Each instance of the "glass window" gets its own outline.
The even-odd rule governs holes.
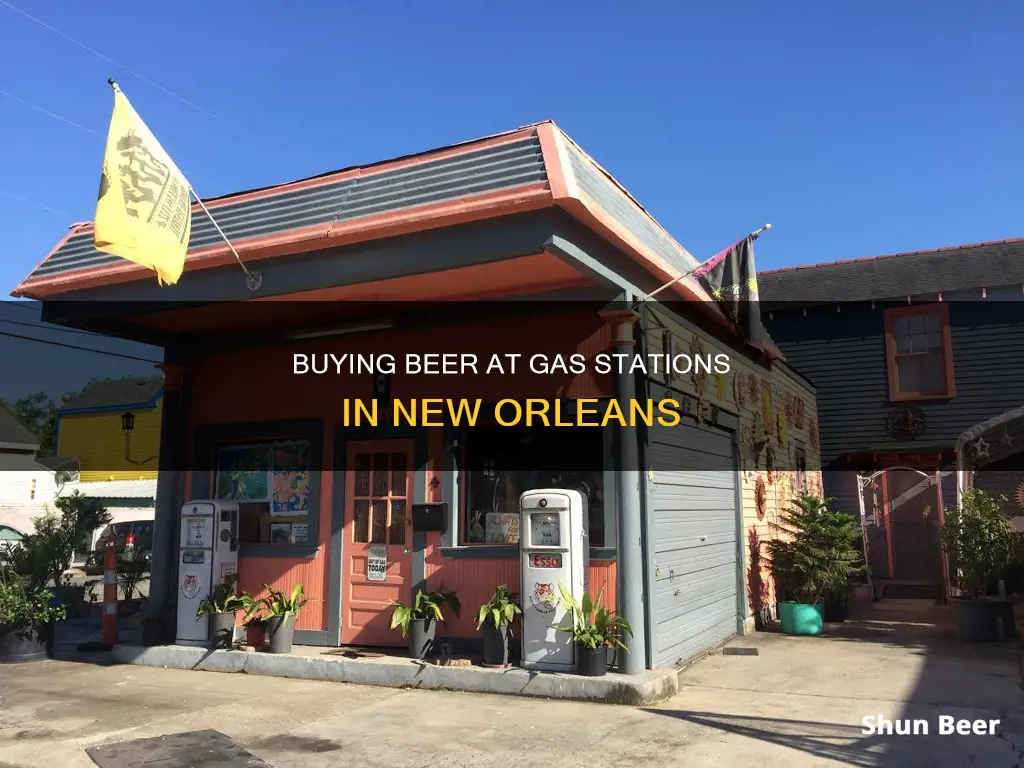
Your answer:
[[[952,382],[947,380],[951,351],[943,330],[946,307],[932,311],[923,311],[916,308],[909,314],[903,309],[889,310],[891,341],[889,349],[890,393],[894,399],[912,399],[916,397],[953,396]]]
[[[519,497],[525,491],[537,488],[562,488],[579,490],[587,501],[590,547],[601,547],[605,545],[604,514],[603,437],[600,430],[593,429],[593,439],[581,442],[578,430],[526,429],[495,427],[475,427],[465,435],[466,454],[470,468],[463,476],[467,483],[462,538],[466,544],[502,544],[517,545],[519,541]],[[574,455],[570,463],[574,469],[558,469],[556,457],[571,451]],[[522,469],[534,461],[537,469]]]
[[[309,518],[312,501],[310,497],[310,440],[281,440],[222,445],[218,448],[215,482],[215,498],[239,501],[239,541],[244,544],[306,545],[317,543],[309,541]]]

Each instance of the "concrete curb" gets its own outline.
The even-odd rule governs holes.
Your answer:
[[[362,661],[340,658],[291,656],[174,646],[146,647],[123,644],[114,646],[112,656],[116,663],[181,669],[250,674],[400,688],[408,687],[438,690],[448,690],[588,701],[636,706],[645,706],[672,696],[680,690],[676,670],[658,669],[634,676],[611,673],[603,677],[588,677],[570,674],[531,672],[518,668],[495,670],[476,667],[441,666],[425,663]]]

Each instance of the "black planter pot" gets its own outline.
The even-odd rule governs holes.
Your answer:
[[[50,600],[51,605],[62,605],[66,608],[67,618],[73,618],[79,616],[84,612],[85,602],[85,586],[56,586],[48,589],[54,597]]]
[[[48,658],[52,645],[52,631],[47,631],[46,627],[21,624],[23,625],[0,625],[0,663],[20,663],[38,661]]]
[[[575,649],[577,658],[577,674],[585,676],[603,676],[607,674],[608,662],[608,647],[604,646],[594,649],[580,645],[576,645]]]
[[[213,613],[209,614],[209,638],[212,648],[225,649],[233,648],[234,633],[236,621],[236,615],[234,611],[227,613]]]
[[[268,652],[276,654],[290,653],[293,644],[296,618],[294,614],[286,616],[274,616],[267,619],[267,631],[269,639]]]
[[[848,614],[848,603],[846,595],[838,598],[832,598],[824,604],[823,620],[826,622],[835,623],[846,622]]]
[[[1001,610],[999,601],[982,598],[977,600],[963,597],[954,597],[950,599],[956,626],[956,633],[962,640],[987,642],[999,640],[1000,618]]]
[[[432,652],[435,642],[436,622],[429,619],[412,619],[409,626],[409,652],[411,657],[417,659],[424,659]]]
[[[509,665],[510,658],[509,629],[508,625],[502,625],[497,627],[490,623],[486,623],[482,625],[483,645],[483,665],[494,667],[504,667]]]

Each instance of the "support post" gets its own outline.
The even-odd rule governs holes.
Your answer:
[[[617,537],[618,613],[629,621],[633,631],[633,637],[626,635],[623,640],[629,652],[620,655],[620,671],[629,674],[642,674],[646,669],[647,645],[645,632],[644,551],[642,539],[641,476],[639,464],[638,435],[635,427],[617,426],[619,467]],[[634,327],[638,314],[628,309],[630,298],[627,294],[623,306],[601,313],[612,329],[611,350],[613,354],[635,354]],[[624,414],[630,412],[630,402],[636,395],[634,375],[627,368],[615,374],[615,396]]]
[[[117,575],[116,550],[115,538],[111,537],[107,542],[105,550],[104,593],[104,601],[101,625],[101,638],[103,646],[110,648],[117,644],[119,628],[118,623],[118,587],[116,579]]]

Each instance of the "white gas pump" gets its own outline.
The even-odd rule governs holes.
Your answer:
[[[198,606],[225,577],[238,572],[238,548],[237,544],[238,502],[219,500],[197,500],[182,505],[180,520],[180,554],[177,608],[177,644],[205,646],[208,642],[208,617],[195,618]]]
[[[588,588],[589,560],[589,543],[587,533],[587,499],[577,490],[541,489],[524,492],[520,499],[520,529],[523,630],[522,666],[529,669],[572,672],[575,668],[575,654],[570,634],[555,628],[570,620],[559,600],[559,582],[579,601]]]

